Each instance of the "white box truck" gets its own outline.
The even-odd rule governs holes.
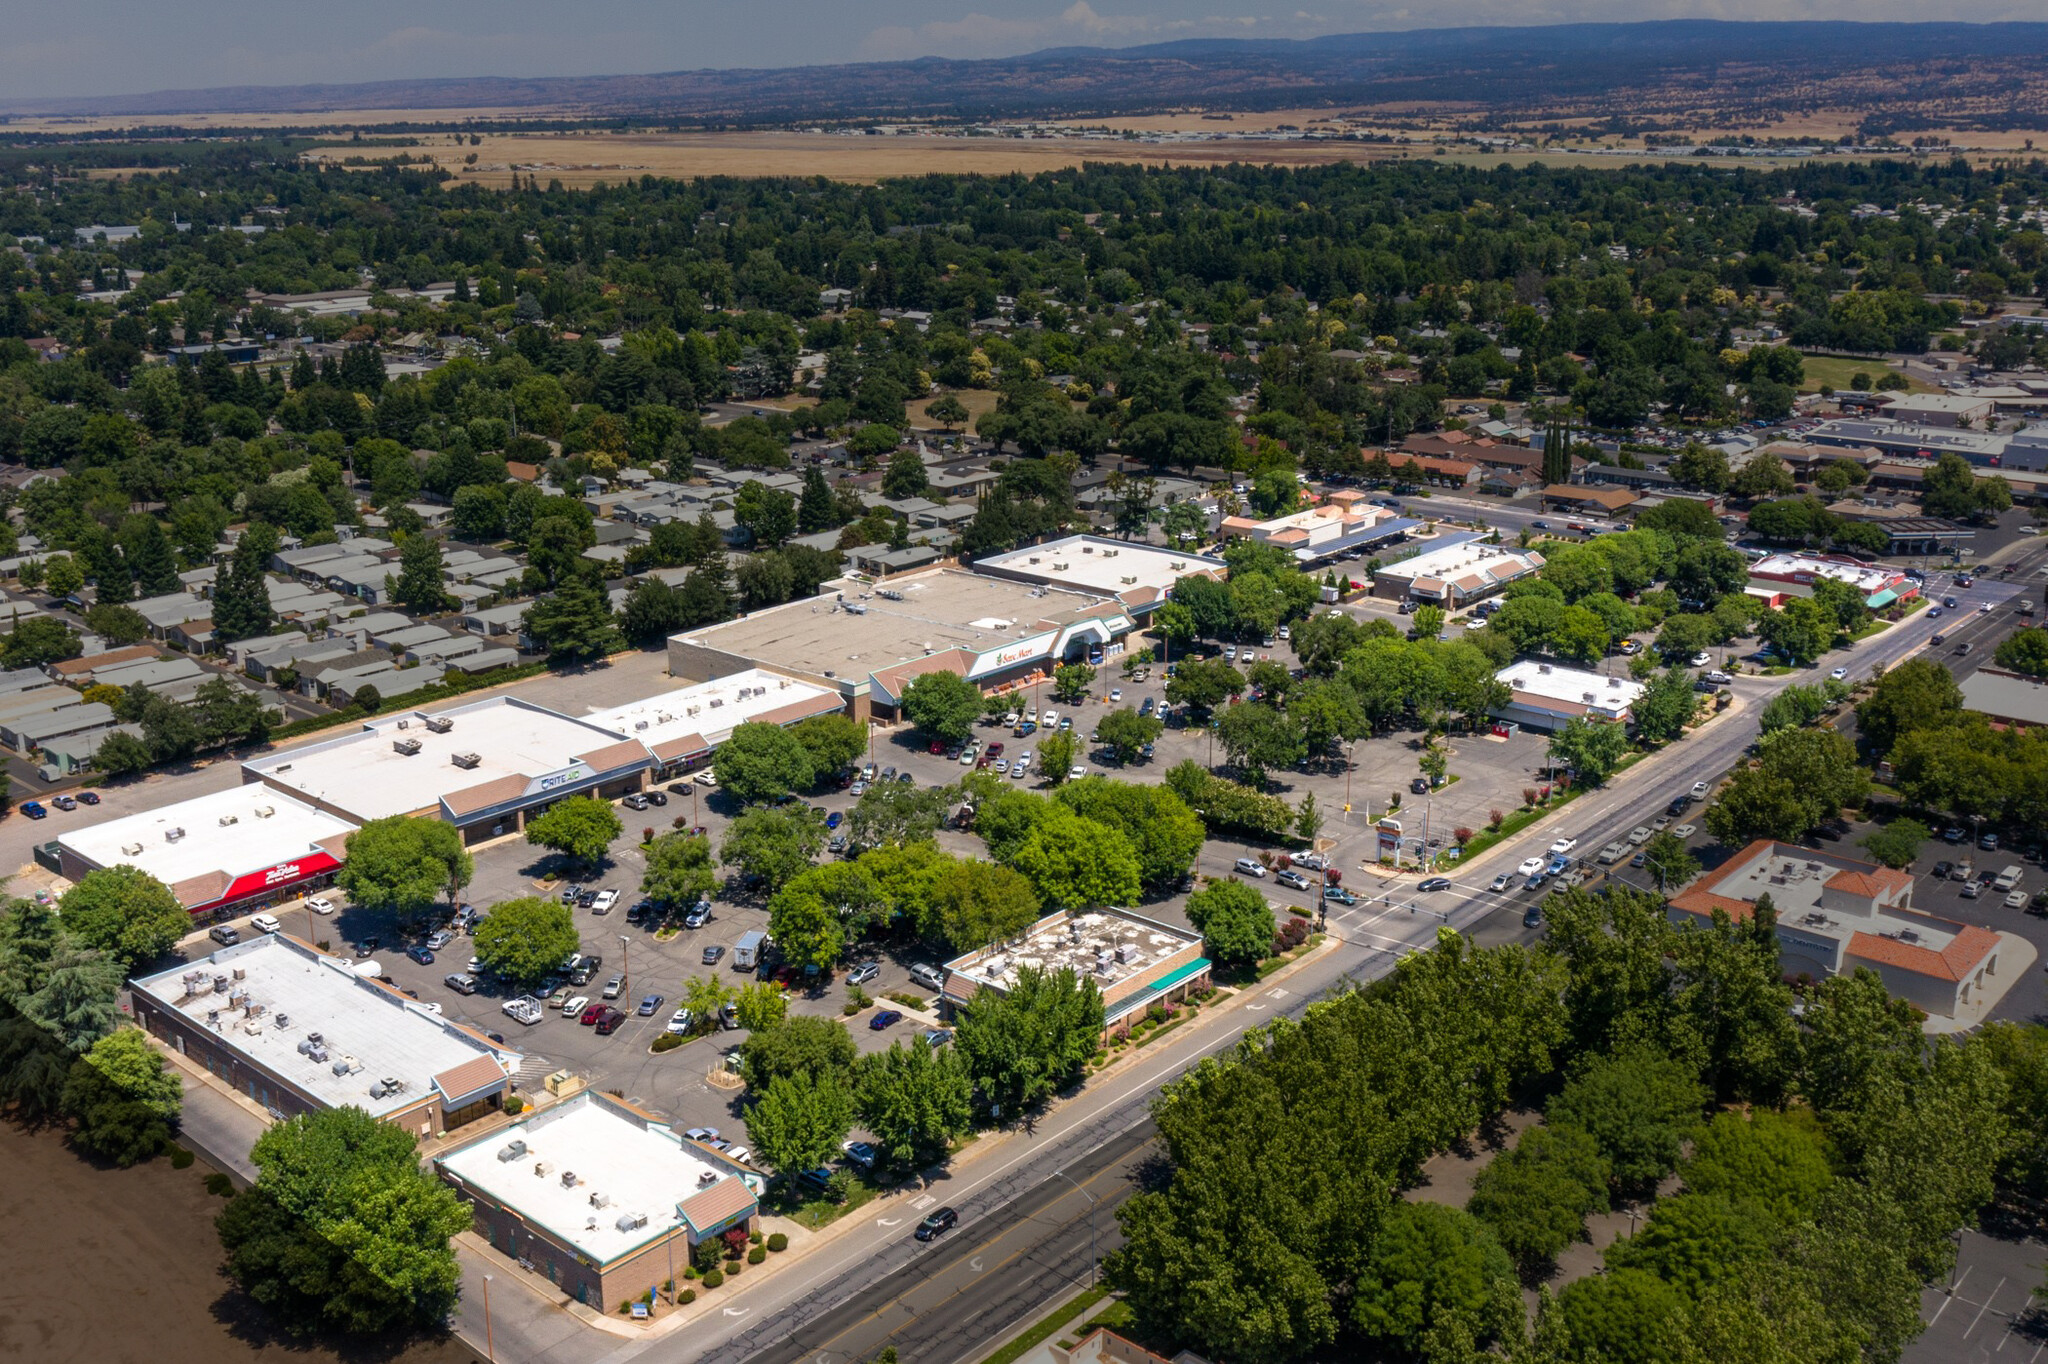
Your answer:
[[[760,957],[768,942],[767,934],[760,931],[751,931],[741,936],[735,946],[733,960],[734,970],[751,971],[757,967]]]

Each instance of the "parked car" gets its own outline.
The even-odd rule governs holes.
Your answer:
[[[847,982],[848,986],[863,986],[877,979],[882,971],[878,962],[866,961],[858,964],[848,973]]]
[[[705,965],[716,965],[722,958],[727,949],[722,945],[713,944],[703,949],[701,963]]]
[[[432,965],[435,960],[435,954],[423,944],[413,944],[406,949],[406,957],[421,965]]]
[[[437,951],[445,948],[454,941],[456,936],[452,930],[444,928],[435,930],[425,941],[425,946],[432,951]]]
[[[690,1030],[692,1016],[689,1010],[685,1008],[679,1008],[672,1015],[665,1027],[667,1033],[680,1035],[685,1034]]]
[[[1266,868],[1255,859],[1247,857],[1236,858],[1233,868],[1235,873],[1256,879],[1263,879],[1267,874]]]
[[[627,795],[621,802],[624,807],[636,811],[643,811],[649,808],[650,803],[645,794],[636,793]]]
[[[331,915],[335,909],[334,903],[326,897],[317,895],[308,898],[305,902],[305,907],[315,914],[324,915]]]
[[[602,990],[602,999],[611,1000],[618,998],[624,989],[625,979],[623,973],[615,973],[607,979]]]
[[[209,937],[214,941],[223,945],[234,945],[240,941],[240,932],[231,925],[225,924],[216,925],[209,930]]]
[[[251,926],[259,932],[269,934],[278,932],[281,926],[278,920],[272,915],[265,913],[259,913],[251,917]]]
[[[40,820],[47,817],[48,812],[43,805],[36,801],[31,800],[22,803],[18,808],[26,816],[34,820]]]
[[[709,900],[699,900],[685,915],[684,922],[685,928],[696,929],[705,926],[712,918],[712,909]]]
[[[77,793],[77,799],[80,803],[90,806],[98,806],[101,802],[101,798],[98,793],[90,790],[86,790]]]
[[[944,973],[941,967],[920,963],[912,966],[909,971],[910,979],[916,984],[929,990],[938,991],[943,990],[944,980]]]
[[[594,1025],[608,1008],[603,1002],[599,1001],[588,1003],[578,1014],[580,1023],[587,1026]]]
[[[871,1030],[882,1031],[901,1021],[904,1016],[901,1010],[885,1009],[877,1012],[871,1019],[869,1026]]]
[[[596,1023],[595,1030],[599,1035],[611,1035],[628,1016],[616,1008],[606,1007]]]
[[[718,1128],[700,1126],[686,1130],[684,1135],[687,1139],[708,1144],[719,1140],[721,1134]]]
[[[59,810],[68,812],[77,809],[77,801],[73,796],[66,794],[54,797],[51,803]]]
[[[659,994],[648,994],[641,999],[636,1009],[636,1016],[649,1017],[655,1014],[664,1001],[663,996]]]
[[[597,893],[591,907],[595,913],[600,915],[608,913],[616,903],[619,897],[619,892],[615,889],[608,888]]]
[[[854,1140],[845,1142],[842,1148],[848,1160],[864,1169],[871,1170],[879,1159],[879,1151],[868,1142]]]
[[[459,995],[474,995],[477,991],[477,983],[474,977],[466,973],[452,973],[444,978],[444,985]]]
[[[364,937],[355,943],[353,948],[354,954],[357,958],[367,958],[379,948],[381,940],[375,935]]]

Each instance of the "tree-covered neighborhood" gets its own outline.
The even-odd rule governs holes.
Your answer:
[[[1919,1364],[2020,1351],[2048,1315],[2041,1209],[2048,1204],[2048,596],[2048,217],[2032,142],[1987,166],[1931,153],[1687,151],[1480,165],[1467,155],[1292,164],[1091,162],[1039,173],[559,180],[522,162],[499,189],[413,153],[511,139],[491,121],[437,116],[335,140],[292,125],[165,134],[0,126],[0,841],[0,1103],[22,1144],[65,1142],[96,1188],[205,1190],[221,1316],[301,1347],[403,1358],[451,1333],[489,1357],[940,1358],[970,1339],[1004,1358],[1564,1364]],[[525,128],[623,157],[638,125],[562,116]]]

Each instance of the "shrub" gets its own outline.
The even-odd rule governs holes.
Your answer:
[[[750,1241],[753,1245],[758,1246],[762,1244],[764,1239],[762,1234],[758,1229],[750,1234]]]
[[[769,1251],[778,1253],[786,1249],[788,1242],[786,1234],[778,1232],[769,1235],[766,1239],[766,1246]]]
[[[1537,802],[1537,793],[1534,787],[1522,789],[1522,798],[1524,806],[1534,806]]]
[[[691,1264],[702,1273],[707,1275],[716,1271],[723,1254],[720,1242],[713,1240],[704,1240],[692,1247],[690,1255]]]
[[[657,831],[651,826],[644,826],[642,843],[653,843]]]
[[[696,1300],[697,1295],[695,1289],[684,1289],[676,1298],[676,1302],[680,1305],[692,1303]]]
[[[510,1095],[504,1100],[503,1111],[509,1115],[515,1115],[524,1111],[527,1105],[524,1099],[516,1095]]]
[[[1461,826],[1454,829],[1454,836],[1460,844],[1469,843],[1474,836],[1474,831],[1469,827]]]
[[[706,1289],[714,1289],[722,1285],[724,1281],[724,1275],[719,1269],[713,1269],[703,1273],[702,1282]]]
[[[681,1034],[665,1033],[653,1042],[650,1049],[655,1053],[664,1053],[682,1045],[687,1039]]]
[[[204,1186],[209,1194],[218,1197],[229,1197],[233,1191],[233,1183],[228,1175],[218,1172],[212,1172],[205,1177]]]
[[[687,822],[686,817],[679,815],[673,818],[671,828],[679,830],[685,828]]]
[[[724,1263],[720,1272],[727,1276],[735,1276],[741,1273],[744,1266],[744,1261],[738,1258],[733,1258]]]
[[[750,1249],[746,1258],[748,1264],[759,1265],[765,1261],[767,1253],[762,1247],[757,1246]]]
[[[1504,821],[1504,812],[1497,808],[1489,810],[1489,828],[1498,829]]]
[[[175,1145],[171,1148],[170,1163],[174,1169],[187,1169],[194,1163],[195,1155],[191,1150]]]

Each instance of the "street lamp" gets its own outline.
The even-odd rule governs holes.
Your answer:
[[[1096,1224],[1095,1210],[1097,1201],[1095,1197],[1063,1171],[1054,1171],[1054,1177],[1065,1180],[1088,1201],[1089,1209],[1090,1243],[1090,1284],[1096,1283],[1099,1273],[1099,1261],[1097,1257]]]
[[[490,1364],[495,1364],[494,1340],[490,1308],[489,1294],[493,1276],[486,1273],[483,1277],[483,1295],[487,1337],[487,1359]]]
[[[1353,759],[1354,750],[1358,741],[1354,738],[1343,743],[1346,756],[1346,785],[1344,805],[1345,820],[1348,824],[1351,809],[1351,786],[1355,765]]]
[[[630,940],[625,934],[619,934],[617,939],[621,942],[622,948],[621,974],[626,990],[631,988],[629,957]]]

